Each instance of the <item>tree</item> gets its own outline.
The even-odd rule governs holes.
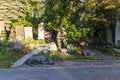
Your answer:
[[[46,0],[45,3],[45,11],[43,17],[43,22],[44,20],[46,30],[50,31],[52,34],[54,42],[56,39],[55,40],[58,31],[59,31],[61,27],[62,29],[62,27],[66,29],[68,40],[70,42],[74,43],[78,41],[81,36],[82,38],[82,34],[83,30],[85,33],[86,29],[81,29],[81,27],[79,23],[80,23],[80,22],[79,18],[80,19],[79,15],[80,11],[79,13],[80,9],[80,4],[81,4],[80,0]],[[88,28],[87,31],[89,30]]]
[[[111,43],[110,44],[113,42],[112,37],[112,31],[115,27],[116,21],[117,20],[120,18],[120,1],[118,0],[113,0],[115,1],[111,0],[85,0],[81,6],[81,9],[84,9],[79,11],[82,11],[81,14],[80,13],[82,19],[81,22],[85,27],[86,25],[92,29],[94,29],[93,33],[94,32],[95,33],[96,31],[99,35],[98,36],[99,38],[102,37],[103,38],[105,34],[103,34],[101,37],[101,33],[101,32],[105,33],[104,32],[103,30],[107,31],[106,32],[106,39],[107,43]]]
[[[38,1],[40,0],[24,0],[23,2],[22,0],[23,6],[24,10],[23,8],[23,13],[24,15],[18,19],[13,21],[13,25],[15,26],[16,25],[31,26],[35,29],[37,29],[38,25],[40,21],[41,14],[43,13],[43,8],[42,10],[43,5],[43,1],[45,0]],[[39,6],[40,5],[42,6]]]

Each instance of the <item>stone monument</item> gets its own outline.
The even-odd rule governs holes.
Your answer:
[[[117,47],[120,43],[120,21],[117,21],[116,23],[115,36],[115,44]]]
[[[9,35],[9,40],[14,40],[15,38],[15,33],[13,28],[12,28]]]
[[[24,27],[25,37],[25,39],[33,39],[33,36],[32,27]]]
[[[0,21],[0,30],[3,31],[5,30],[4,26],[4,22],[2,21]]]
[[[66,33],[64,28],[61,28],[57,35],[57,41],[58,49],[61,50],[61,48],[65,48],[66,38],[66,34],[68,33]]]
[[[1,36],[2,36],[1,32],[1,28],[0,30],[0,42],[2,37]]]
[[[24,39],[24,27],[22,26],[16,26],[16,39],[20,40],[23,39]]]
[[[45,34],[43,33],[45,33],[44,29],[44,25],[43,27],[44,23],[42,21],[38,26],[38,40],[44,40]]]

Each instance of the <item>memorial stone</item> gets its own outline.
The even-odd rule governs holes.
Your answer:
[[[44,26],[43,25],[45,24],[41,22],[38,26],[38,39],[40,40],[44,40]]]
[[[11,29],[9,36],[9,40],[14,40],[15,38],[15,33],[13,29]]]
[[[33,36],[32,27],[24,27],[25,37],[25,39],[33,39]]]
[[[20,40],[23,39],[24,39],[24,27],[22,26],[17,26],[16,29],[16,39]]]
[[[3,31],[5,30],[4,26],[4,22],[2,21],[0,21],[0,30]]]
[[[115,44],[116,46],[120,45],[120,21],[117,21],[116,23],[115,36]]]

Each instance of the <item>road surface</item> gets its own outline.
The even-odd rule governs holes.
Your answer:
[[[92,65],[86,66],[81,65],[83,66],[79,65],[65,66],[64,67],[62,66],[51,66],[41,67],[37,67],[21,68],[14,68],[4,69],[0,69],[0,80],[120,80],[120,63],[116,63],[119,65],[113,65],[115,64],[109,65],[110,64],[104,65],[106,64],[102,65]]]

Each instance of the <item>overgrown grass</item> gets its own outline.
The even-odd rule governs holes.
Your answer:
[[[11,49],[11,44],[6,42],[7,41],[3,42],[0,42],[0,68],[6,68],[10,67],[13,63],[14,62],[21,58],[23,55],[22,54],[14,53]]]
[[[102,48],[100,49],[99,49],[104,55],[113,56],[117,58],[118,59],[120,59],[120,53],[119,53],[114,50],[110,48]]]
[[[0,68],[9,68],[12,64],[23,56],[25,55],[19,53],[15,53],[10,49],[12,49],[11,45],[13,44],[6,42],[0,42]],[[42,56],[46,56],[50,57],[56,61],[59,60],[92,60],[99,59],[99,58],[95,56],[87,57],[84,56],[79,54],[80,55],[66,54],[68,55],[64,54],[56,54],[56,52],[50,52],[46,54],[40,53],[36,55]],[[37,44],[35,40],[35,43],[34,41],[32,42]],[[43,42],[44,44],[44,41]]]
[[[115,54],[114,50],[107,48],[103,48],[105,49],[100,49],[100,50],[104,55],[108,55],[115,56]]]
[[[14,42],[3,41],[1,42],[0,43],[0,68],[7,68],[11,66],[12,64],[23,56],[25,55],[19,53],[15,53],[12,49],[12,43]],[[46,43],[45,40],[39,40],[41,41],[36,40],[32,40],[28,39],[29,40],[21,40],[20,42],[24,44],[28,43],[29,44],[45,44]],[[28,47],[31,48],[31,47],[32,46]]]
[[[27,39],[19,41],[22,42],[24,44],[28,43],[33,44],[46,44],[45,40],[36,40],[30,39]]]
[[[20,42],[25,45],[26,48],[33,49],[37,48],[38,46],[42,44],[46,44],[46,41],[44,40],[38,40],[28,39],[24,39],[26,40],[21,40]]]
[[[22,54],[15,54],[11,53],[3,54],[0,53],[0,68],[7,68],[11,66],[12,64],[23,56]]]
[[[116,56],[117,57],[118,52],[117,54],[112,48],[99,48],[100,51],[105,55],[112,56]]]

